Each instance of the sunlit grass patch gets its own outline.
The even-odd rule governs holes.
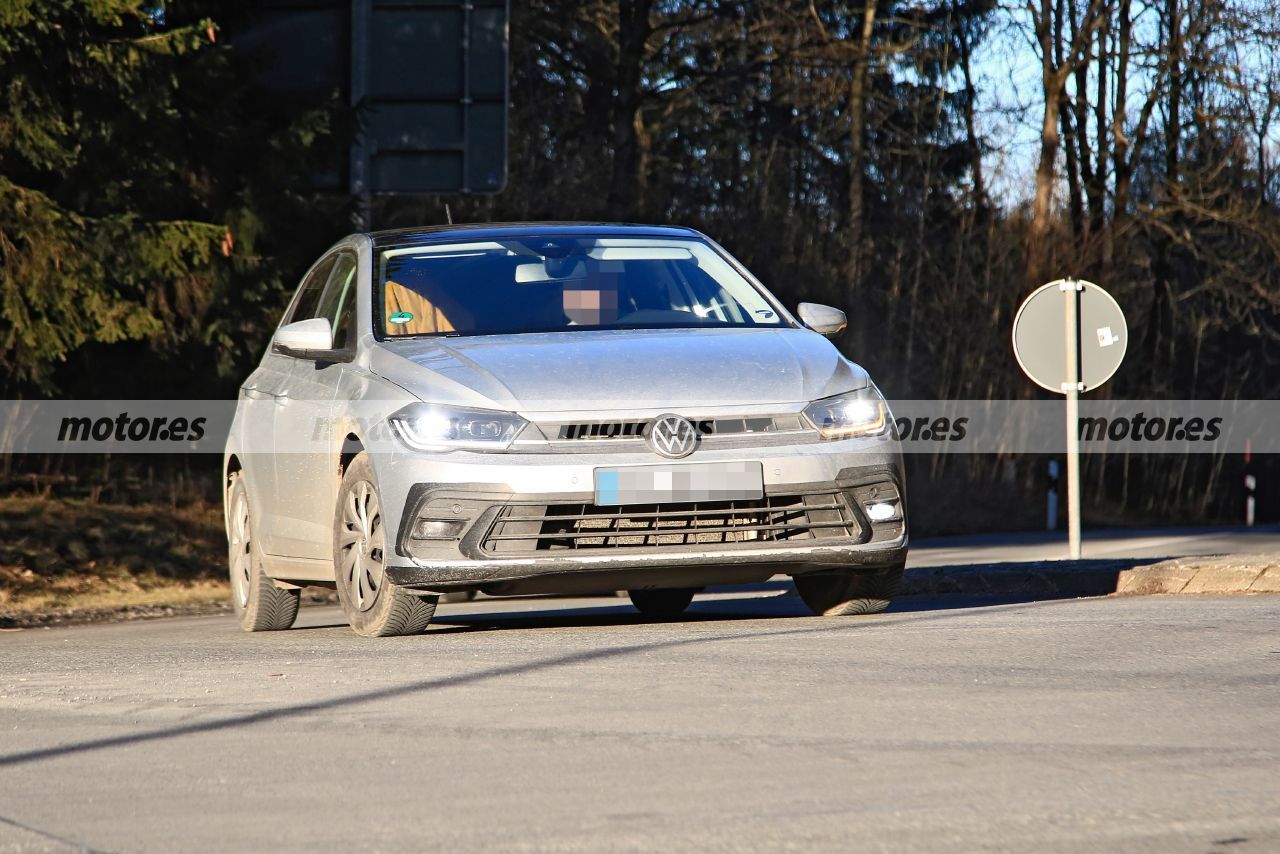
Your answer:
[[[208,505],[176,507],[158,504],[136,505],[108,505],[83,500],[32,496],[0,497],[0,614],[30,614],[71,609],[106,609],[161,605],[185,606],[224,601],[228,594],[225,572],[225,542],[220,509]]]

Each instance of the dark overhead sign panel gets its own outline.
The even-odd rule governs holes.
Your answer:
[[[341,90],[354,108],[359,127],[345,169],[336,171],[329,184],[347,184],[352,193],[494,193],[502,190],[507,180],[508,0],[355,0],[352,3],[270,1],[250,29],[233,38],[237,46],[262,54],[261,78],[265,86],[284,95]],[[337,178],[337,171],[346,171],[347,181]]]

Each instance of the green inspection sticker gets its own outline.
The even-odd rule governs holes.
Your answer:
[[[414,317],[412,313],[408,312],[399,312],[392,315],[388,318],[389,322],[395,324],[402,324],[410,322]]]

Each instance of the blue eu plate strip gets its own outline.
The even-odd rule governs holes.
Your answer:
[[[619,472],[608,470],[596,472],[596,500],[599,505],[613,505],[620,504],[619,495]]]

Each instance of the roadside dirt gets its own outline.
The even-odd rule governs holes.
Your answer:
[[[218,609],[228,599],[223,558],[226,549],[220,509],[203,503],[177,507],[163,504],[125,505],[102,504],[82,499],[16,495],[0,498],[0,627],[87,621],[93,614],[98,619],[130,619]]]

